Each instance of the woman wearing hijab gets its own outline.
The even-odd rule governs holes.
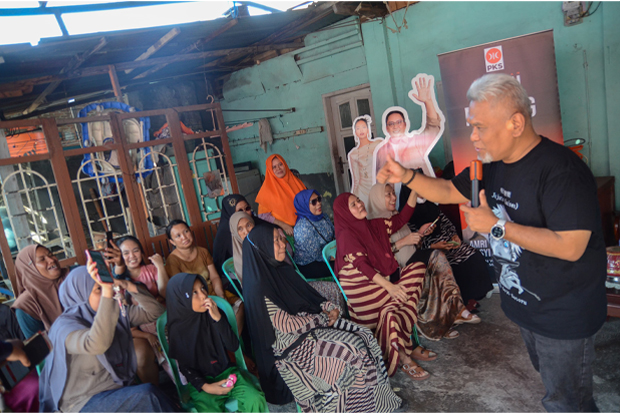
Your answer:
[[[73,269],[59,289],[59,297],[65,311],[53,324],[49,336],[54,348],[48,356],[40,378],[40,411],[176,411],[173,403],[153,384],[142,384],[138,386],[129,386],[136,374],[136,360],[130,327],[154,321],[163,313],[164,308],[145,290],[128,281],[115,281],[131,294],[139,306],[123,306],[123,314],[113,297],[113,284],[99,283],[96,265],[89,260],[89,267],[83,266]]]
[[[230,220],[230,229],[233,236],[233,242],[235,273],[238,279],[242,281],[243,273],[243,242],[247,235],[255,226],[254,219],[246,214],[240,212],[233,214]],[[346,303],[337,285],[333,282],[317,281],[308,280],[311,286],[322,296],[327,300],[333,302],[343,308]],[[289,258],[290,252],[288,241],[287,244],[287,254],[284,261],[290,265],[294,265]],[[271,228],[277,228],[281,235],[284,236],[280,229],[270,224],[265,225]],[[294,277],[300,277],[296,271]],[[306,274],[303,275],[308,278]]]
[[[316,190],[308,189],[299,192],[294,199],[294,204],[297,216],[297,220],[294,228],[295,246],[295,261],[298,266],[300,271],[308,278],[320,278],[331,277],[331,272],[323,260],[322,251],[325,245],[334,239],[334,227],[331,221],[322,211],[322,198]]]
[[[58,259],[45,247],[34,243],[22,249],[17,255],[15,265],[17,299],[13,305],[16,310],[16,316],[21,329],[27,339],[39,331],[49,331],[52,324],[62,312],[62,307],[58,297],[58,290],[68,273],[67,269],[61,268]]]
[[[423,237],[418,233],[412,233],[406,224],[400,229],[391,235],[390,240],[397,261],[400,267],[404,268],[409,260],[422,261],[427,266],[422,294],[418,303],[418,320],[416,325],[422,336],[435,341],[444,338],[452,339],[458,337],[460,333],[450,328],[456,324],[480,322],[480,318],[470,313],[465,307],[448,261],[441,250],[429,250],[416,255],[416,245]],[[396,198],[393,186],[389,184],[376,184],[370,189],[368,211],[368,219],[390,219],[397,215],[396,208]]]
[[[410,337],[417,319],[417,304],[422,293],[425,269],[424,263],[411,262],[400,271],[390,246],[389,237],[406,223],[411,215],[415,204],[415,197],[410,197],[400,215],[387,219],[366,220],[367,214],[364,203],[356,196],[350,193],[343,193],[337,197],[334,203],[334,212],[337,247],[336,266],[341,284],[348,298],[349,313],[353,322],[375,331],[375,336],[381,346],[389,375],[394,375],[400,361],[403,365],[402,369],[412,380],[425,380],[431,376],[413,360],[435,360],[437,355],[420,347],[414,348]]]
[[[487,263],[481,253],[471,246],[461,242],[454,226],[450,220],[443,214],[435,203],[426,201],[417,205],[408,225],[412,232],[416,232],[424,225],[438,220],[432,233],[426,235],[419,246],[419,250],[441,249],[446,256],[451,266],[456,281],[460,289],[464,303],[469,306],[470,302],[476,306],[476,301],[481,300],[488,292],[493,290],[492,284]],[[409,195],[410,189],[403,185],[401,189],[400,200]]]
[[[178,361],[180,370],[190,383],[190,397],[197,410],[201,412],[224,412],[227,399],[231,397],[238,401],[238,410],[242,412],[269,412],[263,393],[254,387],[251,383],[231,361],[226,351],[235,352],[239,345],[239,340],[232,330],[224,313],[220,312],[216,304],[207,294],[208,287],[204,279],[198,275],[182,273],[176,275],[170,282],[168,288],[168,321],[167,326],[170,348],[170,356]],[[232,373],[236,375],[236,382],[230,387],[221,387]]]
[[[229,229],[229,222],[230,218],[235,212],[246,211],[250,214],[253,212],[245,197],[238,194],[232,194],[222,198],[222,206],[220,220],[213,245],[213,262],[217,271],[221,272],[222,266],[226,260],[233,256],[233,250],[232,233]]]
[[[304,412],[369,411],[391,412],[400,405],[401,401],[392,391],[381,355],[381,351],[370,331],[340,317],[340,308],[324,298],[306,282],[295,274],[294,268],[285,262],[285,241],[279,232],[266,226],[258,226],[247,235],[243,245],[243,263],[250,331],[258,362],[259,376],[268,401],[277,404],[282,404],[292,401],[291,393]]]
[[[297,193],[306,188],[300,179],[295,177],[282,157],[278,154],[274,154],[269,157],[266,162],[266,167],[265,180],[258,193],[256,201],[259,205],[258,213],[259,217],[282,228],[288,236],[293,236],[293,227],[296,221],[296,217],[294,203],[294,198]]]
[[[352,126],[354,139],[357,145],[349,152],[348,157],[349,165],[352,176],[352,185],[351,192],[359,197],[366,204],[368,200],[368,195],[373,182],[372,178],[373,158],[374,151],[379,144],[384,140],[382,139],[372,139],[372,132],[371,128],[372,120],[369,115],[364,115],[355,119]]]
[[[242,250],[243,242],[248,233],[255,227],[255,222],[253,217],[243,212],[236,212],[231,217],[229,223],[229,230],[232,235],[233,257],[234,261],[235,275],[242,285],[243,283],[243,258]]]

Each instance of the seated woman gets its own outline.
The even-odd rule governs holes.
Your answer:
[[[471,300],[477,301],[482,299],[493,287],[488,266],[484,258],[479,251],[467,244],[461,242],[454,226],[450,220],[443,214],[435,203],[426,201],[417,205],[408,225],[412,232],[417,232],[423,225],[433,222],[438,219],[434,230],[423,238],[419,248],[423,250],[432,249],[442,249],[450,264],[456,281],[460,289],[463,300],[467,306]],[[400,196],[401,204],[404,196],[408,196],[410,189],[403,185]]]
[[[119,239],[108,248],[104,254],[109,260],[115,264],[114,271],[118,278],[126,279],[144,284],[149,292],[161,303],[165,302],[166,287],[168,282],[168,276],[161,256],[157,253],[148,258],[151,264],[146,263],[146,256],[142,246],[138,239],[132,236],[126,236]],[[143,383],[148,382],[157,385],[159,381],[158,362],[171,375],[171,371],[165,360],[165,356],[161,350],[157,336],[156,323],[154,322],[131,328],[136,351],[138,376]]]
[[[12,307],[16,312],[16,316],[24,337],[28,338],[40,331],[49,331],[52,324],[62,312],[62,307],[58,295],[58,290],[68,273],[67,269],[61,268],[58,259],[45,247],[34,243],[24,248],[18,253],[15,263],[16,286],[15,287],[18,297]]]
[[[136,361],[130,327],[154,321],[164,312],[164,308],[144,289],[128,281],[114,281],[130,292],[140,306],[124,306],[122,314],[119,305],[113,298],[113,284],[99,283],[96,265],[89,260],[88,271],[85,265],[72,270],[60,288],[59,295],[64,311],[52,326],[49,336],[53,346],[40,377],[40,395],[41,411],[144,411],[176,411],[175,405],[153,384],[129,385],[136,375]]]
[[[136,237],[130,236],[126,236],[117,240],[110,250],[110,253],[106,254],[112,258],[115,264],[114,272],[119,276],[124,276],[134,282],[140,282],[144,284],[152,295],[161,302],[165,302],[166,292],[166,288],[169,278],[162,257],[156,253],[148,258],[150,265],[146,260],[146,255],[140,242]]]
[[[431,376],[412,359],[433,361],[438,356],[419,347],[414,349],[410,336],[417,320],[417,305],[422,292],[425,270],[424,264],[419,262],[410,262],[400,271],[391,249],[389,238],[392,234],[406,224],[413,211],[416,199],[410,196],[402,213],[389,219],[366,220],[367,212],[363,203],[355,194],[343,193],[337,197],[334,203],[334,213],[337,244],[336,266],[341,284],[348,298],[349,313],[353,322],[375,331],[375,336],[381,345],[389,376],[394,375],[399,362],[403,364],[402,370],[414,380],[424,380]]]
[[[301,190],[294,198],[294,205],[296,209],[297,219],[294,229],[295,244],[296,246],[294,259],[300,270],[306,278],[320,278],[331,277],[331,272],[323,260],[322,251],[325,245],[334,239],[334,227],[331,221],[322,211],[322,199],[316,190]]]
[[[233,234],[233,244],[235,272],[239,280],[242,280],[243,274],[242,246],[244,240],[247,235],[255,226],[254,218],[242,212],[234,213],[230,220],[230,229]],[[326,299],[342,307],[346,304],[342,295],[338,287],[334,282],[316,281],[308,280],[312,287],[316,290]],[[288,253],[284,261],[290,265],[294,264],[289,260]],[[277,228],[268,223],[266,226],[272,228]],[[290,254],[288,241],[286,249]],[[277,229],[283,237],[284,236],[281,230]],[[299,277],[296,271],[294,276]]]
[[[184,221],[178,220],[173,220],[168,226],[166,231],[169,242],[176,247],[173,251],[167,258],[166,269],[171,278],[178,273],[183,273],[198,274],[204,278],[208,286],[208,295],[216,295],[227,300],[232,306],[236,316],[238,326],[240,334],[244,324],[244,309],[242,300],[230,292],[223,289],[221,278],[216,270],[209,252],[207,249],[195,245],[193,235],[189,227]]]
[[[265,179],[256,197],[256,201],[259,205],[258,213],[259,217],[282,228],[289,237],[294,235],[293,227],[296,221],[296,217],[294,203],[294,198],[297,193],[306,188],[300,179],[295,177],[284,160],[280,155],[274,154],[269,157],[266,162],[266,168]]]
[[[382,358],[380,349],[370,331],[340,317],[340,308],[326,300],[298,276],[292,266],[285,263],[285,241],[278,231],[264,226],[258,226],[249,233],[243,245],[243,263],[250,332],[257,357],[260,379],[268,401],[279,405],[290,401],[290,391],[304,412],[369,411],[391,412],[401,404],[400,398],[392,391]]]
[[[416,254],[416,245],[422,239],[422,235],[411,232],[407,225],[403,227],[391,235],[390,240],[395,257],[401,269],[405,267],[410,259],[423,262],[427,266],[422,294],[418,303],[418,320],[416,325],[422,336],[431,340],[438,340],[444,337],[450,339],[458,337],[458,332],[450,328],[455,324],[480,322],[480,318],[469,313],[463,303],[458,286],[455,281],[449,263],[441,250],[424,251]],[[368,219],[390,219],[397,215],[396,208],[396,198],[393,186],[389,184],[376,184],[370,189],[368,211]]]
[[[222,198],[222,206],[220,219],[213,245],[213,260],[216,270],[222,275],[221,270],[222,266],[226,260],[233,256],[233,251],[232,234],[229,230],[229,221],[231,216],[236,212],[245,211],[251,214],[252,212],[251,208],[244,196],[237,194],[232,194]]]
[[[198,275],[181,273],[172,278],[168,287],[168,319],[169,355],[178,361],[180,370],[190,383],[190,397],[198,412],[225,412],[224,406],[228,398],[232,397],[238,400],[238,412],[267,412],[268,408],[263,393],[254,387],[251,383],[231,361],[227,353],[236,351],[239,346],[239,340],[232,330],[224,313],[220,312],[216,304],[207,294],[208,286],[205,280]],[[231,387],[222,387],[230,374],[235,374],[238,381]]]

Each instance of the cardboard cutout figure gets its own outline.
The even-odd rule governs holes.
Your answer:
[[[426,175],[434,178],[435,174],[429,158],[429,154],[440,138],[444,130],[445,118],[437,104],[434,89],[434,77],[426,74],[418,74],[412,81],[412,90],[407,94],[415,103],[421,106],[423,114],[421,128],[409,133],[410,125],[408,114],[404,108],[396,106],[388,108],[382,116],[382,127],[386,138],[375,150],[373,162],[375,166],[373,170],[373,182],[376,182],[376,174],[387,161],[388,154],[405,167],[415,169],[421,168]]]
[[[356,194],[366,205],[368,202],[368,198],[370,190],[374,182],[373,175],[373,158],[375,149],[384,139],[372,139],[372,132],[371,128],[372,120],[369,115],[364,115],[354,119],[352,127],[353,133],[356,145],[348,154],[348,161],[351,173],[352,181],[351,193]]]

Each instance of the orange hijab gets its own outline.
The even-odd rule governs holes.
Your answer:
[[[266,169],[265,180],[256,198],[256,202],[259,204],[258,213],[261,214],[270,212],[277,219],[291,226],[295,225],[297,219],[296,212],[294,205],[294,198],[297,193],[306,189],[302,181],[293,175],[284,159],[279,154],[274,154],[269,157],[266,162]],[[277,178],[273,171],[272,162],[277,157],[283,164],[286,172],[284,178]]]

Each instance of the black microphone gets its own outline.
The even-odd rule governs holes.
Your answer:
[[[471,161],[470,168],[471,191],[471,203],[472,207],[478,207],[480,204],[479,198],[480,186],[480,182],[482,179],[483,163],[479,160]]]

